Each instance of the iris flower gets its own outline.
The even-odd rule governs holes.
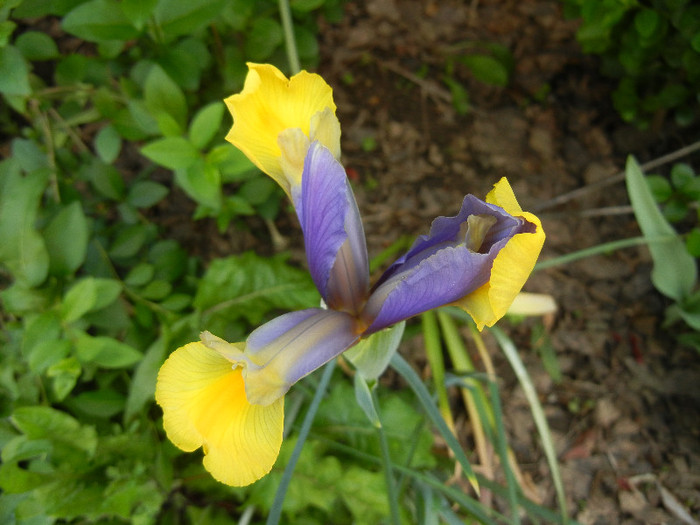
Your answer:
[[[366,242],[358,208],[338,152],[333,99],[320,76],[303,73],[288,80],[272,66],[252,65],[242,93],[226,99],[235,121],[228,138],[283,187],[291,197],[302,229],[309,270],[324,305],[281,315],[253,331],[244,343],[229,343],[205,331],[199,341],[177,349],[161,367],[155,395],[164,412],[164,427],[170,440],[185,452],[204,448],[204,466],[218,481],[235,486],[247,485],[267,474],[275,463],[282,442],[284,394],[296,382],[370,335],[425,311],[445,305],[458,305],[471,314],[480,329],[493,324],[502,317],[532,271],[545,237],[538,218],[521,210],[506,179],[501,179],[484,201],[468,194],[456,216],[435,218],[428,234],[422,236],[370,287]]]

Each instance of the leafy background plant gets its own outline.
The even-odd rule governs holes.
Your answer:
[[[698,118],[697,94],[700,90],[700,6],[690,0],[656,0],[649,2],[618,0],[563,0],[565,11],[569,17],[582,19],[577,36],[584,52],[601,56],[601,73],[617,80],[617,88],[613,94],[613,104],[624,120],[646,127],[669,112],[681,125],[688,125]]]

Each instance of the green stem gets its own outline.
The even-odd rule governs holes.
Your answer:
[[[379,439],[381,449],[383,468],[385,476],[385,480],[387,489],[387,496],[390,509],[391,521],[392,525],[400,525],[400,521],[398,505],[398,497],[393,472],[393,464],[390,455],[387,437],[382,424],[380,424],[376,429]],[[381,422],[381,415],[379,409],[379,402],[375,387],[371,389],[373,403]]]
[[[305,442],[307,438],[321,401],[324,396],[333,373],[336,362],[335,358],[326,365],[315,393],[300,429],[296,444],[276,492],[274,500],[267,521],[267,525],[277,525],[280,520],[284,499],[296,465],[300,456]]]
[[[288,0],[279,0],[279,8],[284,34],[286,51],[291,72],[291,74],[297,74],[301,69],[294,34],[291,12]]]
[[[565,264],[581,259],[614,251],[620,249],[646,244],[653,242],[662,242],[667,241],[674,236],[661,236],[653,238],[649,238],[642,236],[618,240],[605,243],[577,251],[557,257],[538,262],[535,267],[535,271]]]

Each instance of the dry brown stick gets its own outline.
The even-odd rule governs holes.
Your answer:
[[[534,211],[539,212],[565,203],[580,197],[590,192],[601,189],[610,185],[623,181],[625,177],[625,171],[616,174],[608,178],[583,187],[578,188],[549,200],[540,205],[535,207]],[[700,150],[700,141],[699,141],[652,160],[641,165],[642,171],[650,170],[688,155],[696,151]]]

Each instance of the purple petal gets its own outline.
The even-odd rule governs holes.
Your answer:
[[[418,238],[410,250],[390,267],[379,280],[368,300],[362,315],[369,327],[365,334],[369,334],[430,309],[439,307],[458,300],[488,282],[493,261],[500,250],[514,234],[518,233],[524,225],[524,220],[511,216],[499,207],[488,204],[470,195],[464,199],[459,215],[452,217],[440,217],[434,220],[429,234]],[[464,245],[463,228],[470,215],[495,217],[496,221],[488,231],[478,251],[472,251]]]
[[[342,165],[335,159],[331,152],[319,143],[315,141],[309,149],[305,160],[300,194],[295,194],[295,202],[304,237],[309,271],[326,304],[332,309],[358,313],[367,295],[369,284],[368,258],[364,233],[356,202]]]
[[[292,384],[340,354],[360,339],[356,319],[346,313],[315,308],[285,314],[263,325],[251,333],[246,342],[245,354],[248,361],[246,372],[246,392],[251,403],[260,404],[268,404],[283,395]]]

